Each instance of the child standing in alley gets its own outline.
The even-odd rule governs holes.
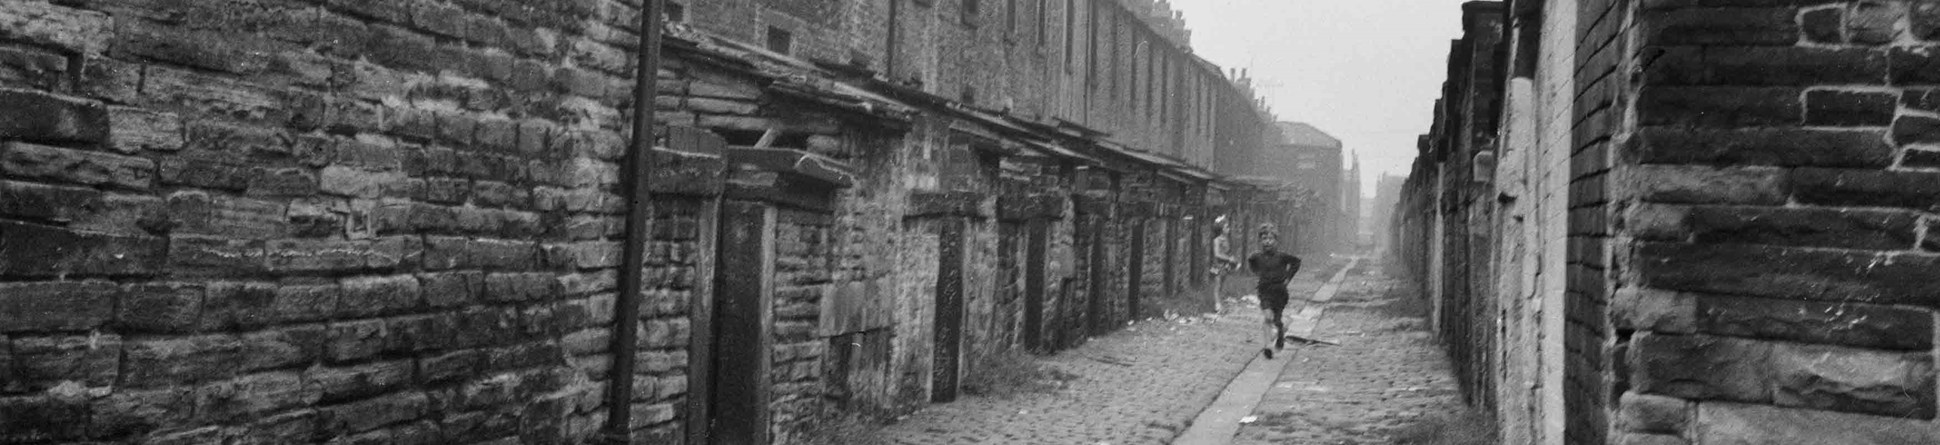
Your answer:
[[[1221,304],[1224,279],[1229,272],[1237,267],[1238,260],[1229,253],[1230,247],[1226,227],[1226,216],[1221,216],[1214,219],[1213,228],[1214,237],[1212,245],[1213,265],[1210,271],[1213,279],[1211,293],[1215,313],[1222,312]]]

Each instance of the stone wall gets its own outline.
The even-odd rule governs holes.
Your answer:
[[[1516,18],[1501,53],[1511,55],[1508,121],[1494,128],[1506,137],[1492,147],[1501,155],[1485,193],[1512,198],[1490,209],[1496,217],[1450,223],[1444,206],[1442,234],[1424,209],[1435,186],[1461,182],[1461,158],[1430,141],[1409,180],[1396,236],[1402,239],[1454,239],[1479,226],[1495,236],[1481,269],[1492,281],[1470,299],[1492,300],[1508,323],[1492,353],[1504,361],[1458,363],[1464,369],[1510,382],[1534,382],[1533,391],[1497,391],[1501,399],[1477,401],[1498,415],[1506,443],[1923,443],[1936,441],[1933,306],[1922,301],[1932,270],[1924,242],[1924,153],[1934,142],[1930,66],[1940,15],[1926,2],[1517,1],[1509,5]],[[1444,299],[1458,298],[1480,278],[1445,259],[1404,262],[1403,269],[1442,288]],[[1540,40],[1539,52],[1514,50]],[[1558,232],[1568,244],[1557,257]]]
[[[616,167],[625,58],[605,30],[622,18],[596,3],[522,5],[506,2],[185,2],[25,1],[0,6],[1,67],[0,230],[0,318],[11,367],[0,403],[7,441],[129,440],[306,442],[331,440],[486,441],[523,437],[588,438],[599,420],[617,241]],[[651,346],[679,342],[680,298],[648,316]],[[642,396],[641,420],[650,425],[670,420],[679,385]],[[644,356],[649,382],[680,382],[679,354]],[[650,287],[670,296],[692,287],[679,273],[655,274]],[[693,238],[668,230],[664,246],[689,246]],[[689,217],[673,211],[662,222],[674,226]]]
[[[1926,184],[1925,144],[1940,142],[1928,87],[1940,80],[1932,69],[1940,19],[1929,2],[1861,2],[1821,5],[1707,8],[1681,2],[1642,5],[1633,11],[1637,51],[1624,56],[1639,78],[1618,93],[1636,114],[1620,150],[1624,182],[1612,186],[1613,217],[1621,220],[1614,260],[1625,262],[1609,311],[1613,330],[1632,335],[1616,389],[1625,390],[1615,427],[1624,434],[1666,434],[1694,442],[1806,442],[1859,421],[1878,429],[1868,436],[1934,439],[1935,391],[1932,305],[1918,297],[1931,274],[1934,262],[1922,242],[1925,205],[1904,198],[1922,195],[1919,188],[1880,187],[1889,183]],[[1824,430],[1804,437],[1783,437],[1733,424],[1781,420],[1803,429]],[[1688,413],[1694,420],[1683,428],[1633,421],[1637,415]],[[1699,376],[1669,363],[1690,359],[1725,365]],[[1856,421],[1833,412],[1879,416]]]
[[[785,209],[779,212],[776,225],[775,256],[774,340],[769,381],[775,386],[776,395],[769,408],[776,412],[773,440],[780,443],[795,443],[797,438],[791,435],[820,418],[823,369],[821,361],[828,352],[830,342],[817,334],[824,293],[830,291],[833,278],[831,260],[833,219],[830,215],[795,209]]]
[[[938,363],[974,376],[982,358],[1034,343],[1052,353],[1138,317],[1128,297],[1136,276],[1142,298],[1160,298],[1201,280],[1204,237],[1186,235],[1211,186],[1250,191],[1204,170],[1217,154],[1190,141],[1223,140],[1220,150],[1248,152],[1269,119],[1213,67],[1180,58],[1167,79],[1183,86],[1190,67],[1223,111],[1216,122],[1175,97],[1163,117],[1186,122],[1117,140],[1089,128],[1050,121],[1094,93],[1072,87],[1070,101],[998,106],[986,91],[1013,91],[1018,98],[1055,97],[1057,51],[1026,53],[1002,40],[993,21],[966,29],[952,0],[925,2],[927,25],[898,22],[899,42],[931,59],[939,80],[921,87],[871,80],[872,55],[889,51],[881,2],[682,2],[687,21],[667,32],[654,106],[658,130],[639,313],[616,314],[630,198],[620,191],[633,93],[635,2],[596,0],[550,2],[298,0],[149,1],[31,0],[0,5],[0,329],[0,442],[587,442],[611,432],[649,443],[740,439],[800,444],[835,416],[890,417],[939,400]],[[961,327],[956,357],[938,357],[939,290],[945,277],[960,281]],[[1290,208],[1264,193],[1224,205],[1257,221],[1290,219]],[[759,50],[768,26],[791,30],[801,48],[783,55]],[[630,378],[626,419],[608,419],[609,382]],[[615,345],[614,324],[636,317],[638,342]],[[935,89],[951,83],[976,86],[976,98]],[[1142,227],[1145,244],[1135,259],[1126,242]],[[616,362],[635,364],[633,375],[614,375]],[[951,70],[995,65],[1009,71]]]

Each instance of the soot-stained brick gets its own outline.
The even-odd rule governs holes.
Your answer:
[[[1805,104],[1805,125],[1858,126],[1883,126],[1891,123],[1898,109],[1899,95],[1889,92],[1857,92],[1814,90],[1806,93]]]

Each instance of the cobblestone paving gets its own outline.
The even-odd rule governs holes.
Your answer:
[[[1254,411],[1257,421],[1243,425],[1234,442],[1240,444],[1292,443],[1321,445],[1394,443],[1394,433],[1429,414],[1460,411],[1460,393],[1450,373],[1445,355],[1426,331],[1425,319],[1402,316],[1381,307],[1406,297],[1386,292],[1398,283],[1375,274],[1350,273],[1320,322],[1316,337],[1339,342],[1339,346],[1311,345],[1289,346],[1293,361]]]
[[[1080,377],[1055,392],[1021,394],[1010,397],[965,397],[953,403],[933,405],[877,432],[880,438],[895,444],[1069,444],[1098,445],[1165,444],[1178,435],[1259,351],[1258,328],[1261,319],[1256,303],[1230,302],[1223,316],[1196,319],[1191,324],[1154,320],[1139,323],[1123,331],[1095,339],[1082,347],[1039,359],[1040,363]],[[1303,271],[1294,283],[1294,296],[1311,295],[1325,277]]]

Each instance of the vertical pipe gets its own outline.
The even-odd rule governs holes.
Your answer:
[[[661,44],[662,0],[643,0],[637,28],[639,32],[630,149],[627,154],[623,186],[629,201],[619,278],[620,291],[615,303],[615,322],[613,328],[611,376],[607,388],[607,415],[605,436],[608,443],[629,443],[631,438],[631,413],[637,344],[637,333],[643,286],[643,268],[645,247],[651,240],[651,201],[649,196],[654,142],[653,120]],[[706,413],[686,413],[691,416]]]

